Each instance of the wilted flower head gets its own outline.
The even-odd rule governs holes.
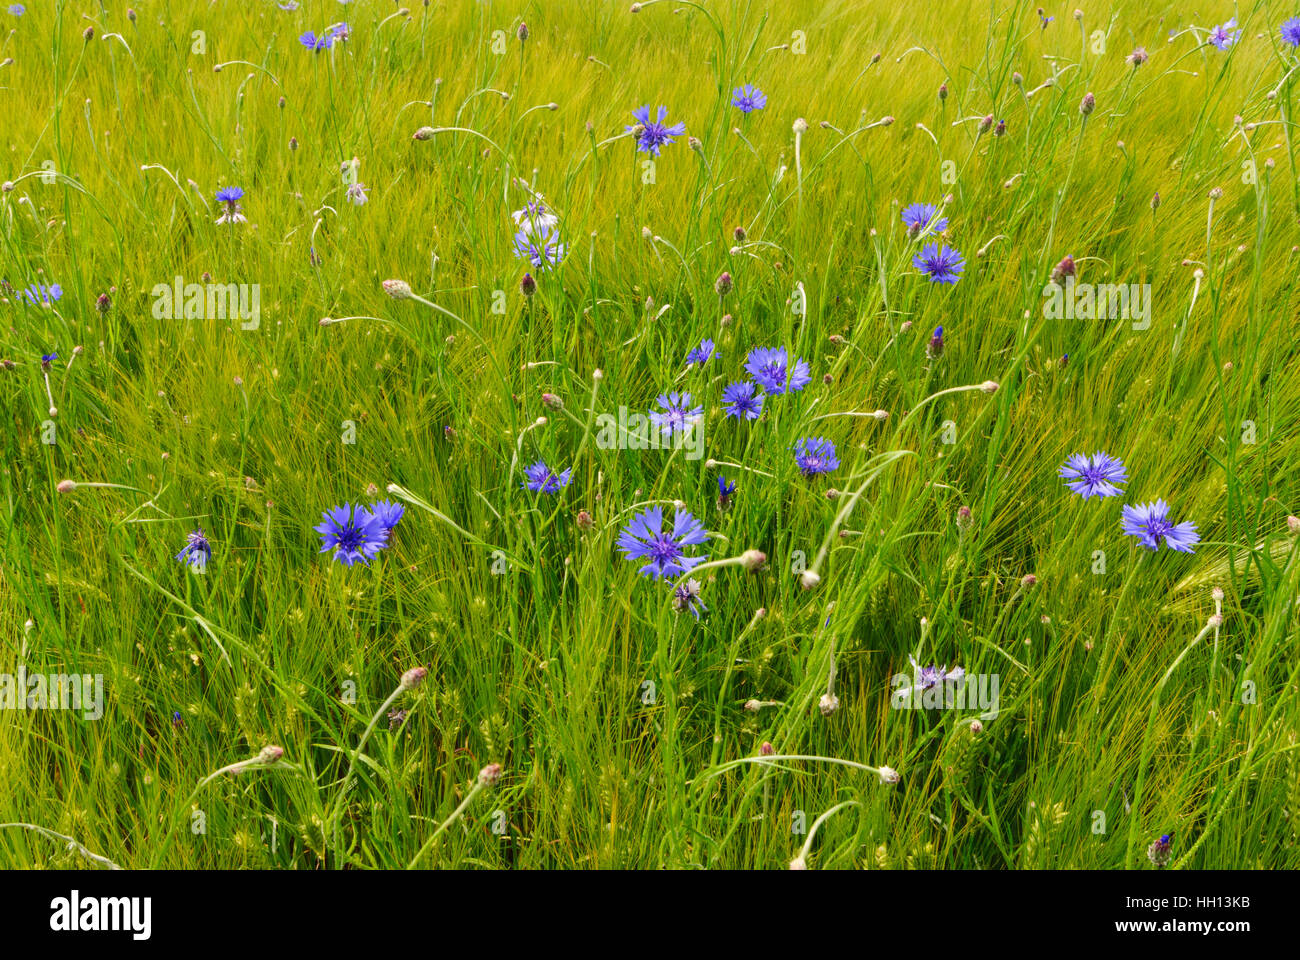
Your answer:
[[[913,265],[935,283],[952,284],[957,283],[964,268],[964,260],[958,251],[945,245],[933,243],[927,245],[913,258]]]
[[[812,380],[810,370],[806,361],[802,359],[797,360],[792,371],[788,366],[788,354],[784,347],[776,348],[755,348],[747,356],[745,369],[768,393],[777,394],[801,390]]]
[[[1127,535],[1135,536],[1143,546],[1153,551],[1159,549],[1161,539],[1173,550],[1188,553],[1194,552],[1192,548],[1200,539],[1194,522],[1188,521],[1175,525],[1168,518],[1168,505],[1161,499],[1151,503],[1136,506],[1124,505],[1122,509],[1122,532]]]
[[[656,120],[650,120],[650,106],[644,105],[633,111],[633,116],[639,123],[625,127],[626,131],[635,131],[639,152],[648,152],[657,157],[660,153],[661,147],[675,142],[675,138],[685,133],[685,124],[681,122],[671,126],[664,123],[667,116],[667,107],[659,106]]]
[[[571,481],[572,467],[558,474],[552,471],[544,461],[539,460],[526,468],[524,472],[526,478],[521,485],[530,491],[551,494],[556,493]]]
[[[378,551],[387,545],[387,532],[382,523],[369,511],[358,505],[355,509],[349,504],[343,504],[323,513],[324,521],[313,529],[321,534],[322,542],[321,553],[332,549],[336,560],[346,566],[351,566],[358,561],[368,564]]]
[[[1149,55],[1145,47],[1138,46],[1126,57],[1126,61],[1133,65],[1135,69],[1145,63],[1149,59]]]
[[[794,448],[795,461],[801,472],[808,477],[834,471],[839,465],[834,444],[829,439],[819,438],[803,438]]]
[[[1072,454],[1059,469],[1058,475],[1064,479],[1067,487],[1085,499],[1094,496],[1102,498],[1120,495],[1123,491],[1119,485],[1128,482],[1124,463],[1104,452],[1098,451],[1092,455]]]
[[[698,620],[701,609],[707,613],[707,608],[700,598],[702,588],[698,580],[692,579],[674,589],[673,608],[679,612],[690,611]]]
[[[211,556],[211,547],[201,528],[187,534],[185,545],[175,557],[177,561],[188,564],[195,573],[201,574],[205,573],[207,564]]]
[[[347,200],[354,204],[359,206],[365,204],[368,199],[367,192],[368,188],[362,183],[356,182],[348,186],[346,193]]]
[[[1051,282],[1058,283],[1062,278],[1076,275],[1076,267],[1072,256],[1067,255],[1061,259],[1053,269],[1051,275]]]
[[[685,556],[685,548],[705,543],[708,536],[700,522],[684,509],[676,513],[670,532],[663,529],[663,513],[661,507],[653,506],[635,516],[620,534],[617,544],[627,560],[646,560],[639,572],[654,579],[679,576],[706,559],[707,555]]]

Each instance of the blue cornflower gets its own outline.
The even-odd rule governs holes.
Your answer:
[[[943,327],[938,325],[934,331],[927,347],[927,355],[932,358],[936,358],[942,355],[944,350]]]
[[[940,215],[940,208],[932,204],[924,203],[914,203],[901,210],[901,216],[903,223],[907,226],[909,235],[915,237],[927,229],[933,233],[940,233],[947,228],[949,221]]]
[[[353,507],[347,503],[323,513],[324,522],[312,529],[321,534],[322,542],[321,553],[333,548],[335,558],[344,565],[351,566],[358,561],[368,564],[378,551],[387,545],[387,532],[380,520],[362,506]]]
[[[1042,28],[1044,31],[1047,27],[1055,18],[1054,16],[1048,16],[1044,14],[1041,8],[1039,8],[1039,14]]]
[[[181,711],[177,710],[173,712],[172,720],[173,727],[178,730],[184,726],[184,720]]]
[[[718,508],[724,510],[729,508],[731,504],[731,499],[736,490],[736,483],[727,481],[724,476],[720,475],[717,477],[719,490],[718,503]]]
[[[777,348],[756,348],[748,354],[745,369],[768,393],[777,394],[800,390],[811,381],[808,363],[802,359],[798,359],[792,372],[788,367],[788,354],[784,347]]]
[[[936,243],[926,244],[913,260],[913,265],[927,276],[931,282],[955,284],[958,280],[965,264],[961,254],[955,249]]]
[[[716,355],[714,340],[710,339],[706,339],[701,342],[699,346],[688,353],[685,360],[686,364],[693,364],[702,365]]]
[[[805,476],[811,477],[817,474],[833,472],[839,465],[834,444],[829,440],[819,438],[803,438],[794,448],[796,463]]]
[[[47,285],[38,283],[33,283],[21,293],[30,305],[49,305],[61,299],[63,292],[60,285],[56,284]]]
[[[1280,31],[1282,40],[1286,43],[1294,47],[1300,47],[1300,17],[1295,17],[1284,22],[1281,26]]]
[[[1168,506],[1164,501],[1159,499],[1155,502],[1136,506],[1124,505],[1122,509],[1122,533],[1138,537],[1141,544],[1151,550],[1159,550],[1161,537],[1170,549],[1192,554],[1192,546],[1201,540],[1195,529],[1195,523],[1188,521],[1175,525],[1167,518]]]
[[[767,103],[767,98],[761,90],[751,84],[747,84],[733,91],[732,105],[746,114],[765,107]]]
[[[558,265],[565,255],[567,246],[559,241],[559,228],[546,228],[530,224],[524,226],[515,234],[514,243],[516,258],[529,260],[535,268]]]
[[[960,685],[965,677],[964,668],[955,666],[951,671],[947,669],[946,665],[937,667],[932,664],[924,667],[919,664],[914,657],[909,655],[909,659],[913,667],[913,683],[909,686],[896,691],[895,696],[906,698],[916,693],[925,691],[940,685],[946,685],[949,681]]]
[[[404,514],[404,505],[385,500],[377,502],[370,507],[369,512],[384,528],[386,541]]]
[[[1238,21],[1234,18],[1216,27],[1209,34],[1208,42],[1220,50],[1226,50],[1237,42],[1241,35],[1242,30],[1236,29]]]
[[[8,13],[16,17],[21,16],[26,12],[25,7],[21,4],[13,4],[8,7]]]
[[[330,27],[327,34],[334,40],[338,40],[344,42],[350,39],[350,26],[345,22],[340,22]]]
[[[625,130],[632,131],[638,126],[642,128],[637,138],[638,152],[648,152],[655,156],[659,156],[661,147],[675,142],[675,137],[685,133],[686,127],[682,121],[670,127],[664,123],[667,115],[667,107],[659,106],[656,120],[650,120],[650,109],[648,105],[643,105],[632,112],[638,124],[626,126]]]
[[[319,36],[312,31],[308,31],[299,36],[299,42],[307,49],[313,51],[317,51],[329,49],[332,45],[334,37],[329,33],[323,33]]]
[[[739,419],[756,420],[762,412],[765,396],[754,383],[746,381],[731,384],[724,389],[722,396],[726,415]]]
[[[647,560],[638,572],[655,579],[678,576],[685,573],[707,558],[707,554],[698,556],[685,556],[685,548],[703,543],[709,538],[701,523],[688,512],[683,510],[676,513],[671,531],[664,532],[662,509],[657,506],[647,509],[633,518],[620,535],[617,544],[629,560]]]
[[[349,185],[345,195],[347,200],[357,206],[364,205],[368,199],[367,193],[368,189],[364,184],[357,182]]]
[[[1092,455],[1074,454],[1069,457],[1057,474],[1066,481],[1067,487],[1085,499],[1094,496],[1101,498],[1117,496],[1123,492],[1119,484],[1127,483],[1128,479],[1124,465],[1119,459],[1112,457],[1104,452],[1098,451]]]
[[[187,534],[185,545],[175,557],[177,561],[189,564],[192,570],[199,575],[205,573],[207,564],[211,556],[211,547],[201,528]]]
[[[660,428],[665,436],[680,432],[685,432],[691,427],[698,425],[702,418],[703,406],[691,407],[691,395],[687,393],[673,393],[659,396],[656,401],[661,411],[651,410],[648,415],[651,422]]]
[[[42,355],[41,360],[41,365],[44,370],[48,371],[53,362],[59,358],[57,352],[53,352],[53,353]]]
[[[1147,851],[1148,858],[1158,869],[1166,866],[1171,857],[1172,849],[1172,835],[1166,834],[1161,836],[1150,844]]]
[[[229,222],[238,223],[246,222],[246,218],[242,215],[239,201],[244,195],[243,189],[237,186],[222,188],[216,192],[215,198],[218,203],[224,203],[226,207],[224,213],[216,220],[218,224]]]
[[[521,485],[531,491],[552,494],[556,493],[570,482],[572,469],[567,469],[557,474],[550,469],[545,462],[540,460],[524,469],[526,479]]]

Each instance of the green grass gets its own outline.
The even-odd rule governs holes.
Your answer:
[[[631,14],[625,2],[387,4],[147,3],[138,16],[53,0],[12,19],[0,73],[9,159],[0,200],[0,272],[14,288],[57,281],[64,296],[49,308],[0,303],[3,480],[0,528],[0,672],[103,674],[104,715],[0,710],[0,822],[52,830],[127,868],[783,868],[798,856],[813,868],[1149,868],[1147,844],[1172,833],[1174,868],[1297,868],[1297,551],[1286,518],[1297,511],[1296,244],[1295,56],[1276,28],[1297,11],[1278,1],[1237,7],[1243,38],[1227,52],[1199,44],[1183,4],[1118,2],[1040,26],[1034,4],[660,1]],[[712,560],[763,551],[764,570],[725,564],[700,573],[707,612],[697,623],[615,549],[619,530],[644,505],[677,501],[705,522]],[[706,410],[703,453],[601,448],[595,416],[649,407],[666,390],[688,390]],[[395,484],[408,493],[406,515],[371,567],[333,564],[312,529],[323,510]],[[890,682],[911,656],[1000,678],[1000,710],[974,731],[972,710],[891,710]],[[782,344],[809,361],[814,381],[747,424],[722,416],[719,397],[753,347]],[[1150,283],[1151,322],[1046,319],[1043,285],[1066,254],[1087,283]],[[154,286],[202,278],[260,285],[261,322],[153,318]],[[523,297],[510,213],[528,200],[521,178],[558,210],[569,256]],[[900,206],[947,196],[948,240],[968,262],[957,285],[929,284],[915,271]],[[1120,533],[1120,505],[1160,498],[1202,533],[1195,553],[1148,552]],[[1131,478],[1124,498],[1081,501],[1055,475],[1067,455],[1103,449],[1125,461]],[[0,827],[2,866],[102,868],[40,830]],[[688,126],[648,175],[623,128],[644,102]],[[827,478],[801,477],[788,448],[817,434],[835,441],[842,465]],[[521,469],[538,458],[574,474],[554,498],[521,490]],[[214,556],[202,577],[172,559],[196,525],[211,537]],[[309,53],[295,39],[345,15],[353,37],[329,52]],[[218,226],[214,192],[242,185],[247,224]],[[396,699],[407,720],[391,731],[383,705],[416,664],[429,676]],[[743,118],[728,101],[743,82],[767,92],[767,108]],[[347,204],[339,166],[356,157],[370,202]],[[683,356],[709,336],[721,357],[683,373]],[[283,758],[210,777],[273,744]],[[739,485],[729,512],[715,506],[719,472]],[[420,299],[390,299],[380,283],[406,280]],[[983,115],[1006,120],[1005,137],[977,133]],[[947,349],[930,359],[925,344],[941,324]],[[838,711],[818,710],[832,671]],[[1137,70],[1124,59],[1139,44],[1152,54]],[[56,350],[47,396],[40,356]]]

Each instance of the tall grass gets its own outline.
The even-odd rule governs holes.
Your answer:
[[[1183,4],[1118,2],[1041,23],[1032,3],[692,2],[459,3],[393,4],[138,3],[139,15],[51,0],[9,20],[0,78],[10,155],[0,207],[5,305],[0,331],[3,461],[0,672],[103,674],[105,714],[0,710],[0,821],[42,829],[0,829],[0,864],[146,867],[477,867],[1148,868],[1147,843],[1172,833],[1174,867],[1297,867],[1297,553],[1285,519],[1297,510],[1296,245],[1295,51],[1278,40],[1286,4],[1219,5],[1198,23]],[[706,524],[713,561],[763,551],[762,571],[724,564],[700,573],[705,612],[698,621],[616,550],[617,533],[644,505],[680,503]],[[605,449],[595,438],[598,414],[645,410],[670,389],[705,405],[704,451]],[[311,529],[334,503],[369,501],[395,484],[407,514],[371,567],[333,564]],[[1151,284],[1150,323],[1045,318],[1043,286],[1067,254],[1084,282]],[[909,657],[1001,678],[998,711],[891,709],[891,676],[910,671]],[[769,397],[760,421],[725,418],[719,400],[751,348],[776,344],[809,361],[814,381],[801,392]],[[262,322],[153,318],[156,284],[258,283]],[[946,198],[947,241],[967,258],[960,283],[931,285],[916,270],[900,207]],[[1203,535],[1195,553],[1148,552],[1120,533],[1120,505],[1161,498]],[[568,257],[541,271],[514,258],[512,217],[532,189],[558,213]],[[1131,478],[1124,499],[1079,501],[1055,474],[1067,455],[1102,449],[1125,460]],[[648,171],[625,128],[645,102],[688,127]],[[833,439],[842,465],[821,479],[800,476],[789,449],[807,435]],[[574,475],[555,497],[522,489],[522,469],[539,458]],[[204,576],[173,560],[189,530],[202,526],[214,549]],[[296,37],[347,17],[351,39],[313,54]],[[247,224],[217,224],[216,189],[241,185]],[[1205,30],[1236,14],[1244,33],[1226,52],[1204,44]],[[729,100],[747,82],[768,94],[767,108],[742,117]],[[340,170],[355,157],[370,202],[349,204]],[[31,306],[17,292],[34,282],[61,284],[62,300]],[[708,336],[720,356],[687,371],[684,355]],[[730,511],[716,507],[719,473],[738,484]],[[420,299],[386,297],[387,279],[404,279]],[[931,358],[925,346],[941,324],[946,348]]]

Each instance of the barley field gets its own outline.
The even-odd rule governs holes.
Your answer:
[[[1293,869],[1299,866],[1300,735],[1297,267],[1300,4],[1093,4],[712,0],[534,2],[189,0],[37,0],[0,10],[6,164],[1,172],[0,867],[50,869]]]

